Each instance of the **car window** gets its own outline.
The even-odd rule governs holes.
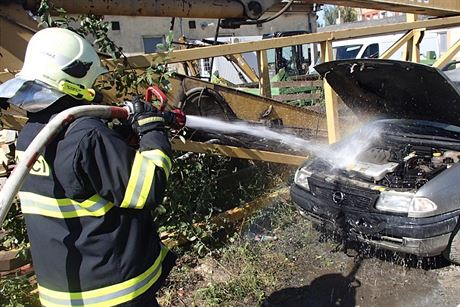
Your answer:
[[[348,45],[344,46],[334,47],[334,55],[336,60],[347,59],[352,59],[356,58],[363,45],[362,44],[358,44],[356,45]]]
[[[374,43],[367,46],[362,56],[362,58],[378,58],[379,56],[379,47],[378,43]]]

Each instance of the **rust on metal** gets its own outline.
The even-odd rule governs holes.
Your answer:
[[[0,71],[4,71],[5,69],[14,70],[18,70],[22,68],[25,53],[28,42],[32,36],[38,29],[38,23],[18,4],[11,3],[9,4],[0,4]]]
[[[183,85],[187,89],[199,87],[206,87],[216,91],[221,95],[238,118],[248,121],[257,121],[261,120],[262,115],[271,105],[272,111],[268,117],[263,118],[267,120],[274,120],[281,119],[284,127],[295,128],[308,129],[312,131],[326,131],[326,116],[324,114],[290,105],[268,98],[244,92],[236,89],[181,75],[175,77],[170,79],[173,87],[178,90],[168,93],[169,101],[180,101],[183,97]]]
[[[52,0],[55,7],[62,8],[69,14],[84,14],[107,15],[147,16],[172,17],[216,18],[242,18],[246,17],[243,5],[239,1],[217,0],[210,1],[194,0],[122,0],[124,1],[108,0],[74,1],[61,0]],[[27,9],[36,10],[40,4],[41,0],[27,0]]]

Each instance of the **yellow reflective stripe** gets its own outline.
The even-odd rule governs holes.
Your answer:
[[[137,152],[133,164],[125,194],[119,207],[126,208],[142,209],[145,205],[151,189],[154,185],[155,167],[157,166],[162,168],[165,173],[166,179],[168,179],[172,164],[170,158],[160,150],[156,149],[156,150],[145,151],[141,153]]]
[[[155,164],[148,162],[146,173],[140,194],[139,193],[135,208],[138,209],[142,209],[144,206],[147,200],[147,198],[150,192],[151,187],[153,186],[154,180]]]
[[[142,155],[153,162],[156,165],[160,167],[164,170],[164,171],[168,180],[169,176],[172,166],[172,164],[171,159],[162,151],[157,149],[155,150],[146,151],[142,152]]]
[[[137,123],[141,126],[150,123],[155,122],[159,122],[163,123],[164,122],[164,118],[159,116],[155,117],[150,117],[138,120]]]
[[[145,272],[138,276],[117,284],[97,289],[81,292],[62,292],[48,289],[38,285],[41,303],[46,306],[85,306],[96,307],[111,306],[123,303],[133,299],[147,291],[158,279],[161,275],[161,265],[168,252],[167,248],[161,245],[161,250],[159,255],[152,266],[148,268]]]
[[[110,201],[106,200],[99,195],[95,195],[81,203],[68,198],[62,199],[56,199],[29,192],[19,192],[22,212],[26,214],[34,214],[47,216],[55,218],[71,218],[87,216],[101,216],[106,214],[113,206],[113,205]]]
[[[142,163],[144,159],[140,153],[136,151],[136,154],[131,171],[130,177],[128,183],[127,188],[125,192],[124,198],[120,206],[120,207],[125,208],[126,208],[130,207],[131,201],[134,194],[135,189],[137,185],[138,180],[144,178],[139,178],[139,174],[141,167]]]

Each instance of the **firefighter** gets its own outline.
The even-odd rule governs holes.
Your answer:
[[[130,147],[119,134],[108,128],[99,118],[85,117],[78,119],[61,132],[38,159],[24,183],[19,195],[30,241],[33,262],[37,277],[40,300],[43,306],[157,306],[155,295],[174,264],[175,256],[161,243],[152,220],[151,209],[161,202],[171,167],[171,148],[167,136],[166,126],[174,124],[183,125],[185,120],[179,113],[172,117],[147,106],[139,99],[133,102],[133,129],[140,138],[138,151]],[[54,115],[70,107],[84,105],[84,101],[71,96],[59,90],[62,81],[69,82],[82,88],[91,88],[98,76],[106,72],[91,44],[72,31],[58,28],[47,28],[36,33],[29,42],[22,70],[16,77],[0,86],[0,97],[27,110],[29,119],[20,133],[17,142],[18,159],[38,133]]]

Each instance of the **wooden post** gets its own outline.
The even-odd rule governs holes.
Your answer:
[[[262,96],[270,98],[272,97],[271,93],[271,89],[269,73],[268,67],[267,52],[266,50],[259,50],[261,51],[257,51],[257,57],[259,69],[259,86],[261,93]]]
[[[335,143],[340,137],[338,111],[338,99],[337,95],[332,88],[324,78],[324,92],[326,108],[328,139],[329,143]],[[331,39],[321,43],[321,58],[324,62],[333,61],[333,54],[332,43]]]

